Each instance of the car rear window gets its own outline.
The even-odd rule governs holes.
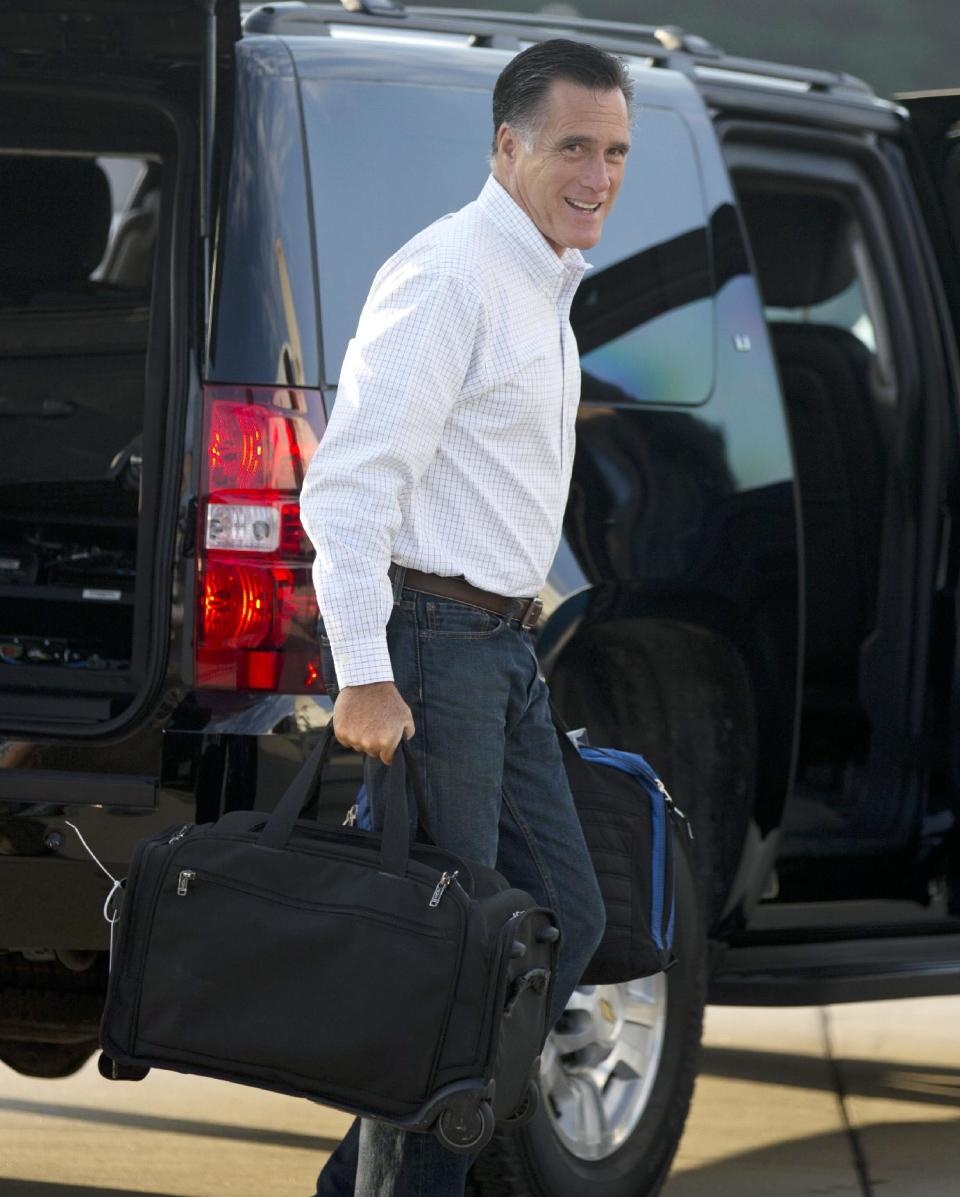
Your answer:
[[[326,381],[334,386],[373,277],[381,264],[419,229],[475,198],[487,177],[491,95],[486,90],[378,82],[306,79],[301,84],[308,136],[315,217]],[[580,343],[584,377],[583,402],[698,405],[708,397],[713,382],[714,334],[707,222],[693,142],[681,117],[668,109],[643,108],[639,115],[621,193],[598,245],[584,255],[592,265],[578,293],[572,318]]]

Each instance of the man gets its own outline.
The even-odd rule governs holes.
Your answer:
[[[478,199],[415,236],[378,271],[344,363],[335,408],[302,490],[302,520],[316,547],[315,584],[336,676],[324,670],[335,700],[333,719],[338,741],[380,760],[371,790],[376,820],[383,774],[403,736],[423,781],[432,828],[439,843],[456,853],[492,865],[557,913],[563,931],[550,1024],[560,1015],[603,931],[603,906],[568,788],[530,633],[537,609],[532,601],[543,584],[559,541],[572,464],[580,378],[576,345],[569,323],[570,304],[586,266],[580,251],[595,245],[620,186],[630,142],[632,85],[621,61],[591,46],[556,39],[524,50],[504,69],[495,87],[492,173]],[[449,1197],[462,1192],[469,1158],[448,1153],[431,1135],[410,1134],[367,1120],[355,1124],[318,1179],[319,1197],[353,1193],[367,1197]]]

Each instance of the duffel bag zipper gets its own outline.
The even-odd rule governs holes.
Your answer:
[[[385,916],[361,907],[317,902],[285,895],[246,882],[242,883],[205,871],[193,869],[180,869],[177,878],[176,893],[178,897],[188,897],[198,884],[210,884],[244,894],[257,899],[297,908],[343,916],[356,917],[383,925],[403,927],[413,933],[433,937],[447,937],[443,927],[428,927],[397,915]]]
[[[343,844],[354,849],[360,846],[365,860],[372,853],[379,855],[381,850],[379,833],[358,829],[342,831],[336,828],[324,826],[321,830],[314,827],[304,828],[299,823],[296,828],[301,832],[313,832],[305,838],[317,840],[327,848],[298,843],[294,846],[288,845],[289,849],[299,854],[324,857],[330,859],[343,859],[334,845]],[[457,861],[455,884],[472,901],[473,877],[466,862]],[[217,832],[215,823],[212,827],[218,840],[249,845],[256,842],[256,836]],[[429,870],[431,877],[435,875],[435,865],[411,858],[407,868],[414,866],[419,870]],[[417,882],[428,880],[411,870],[407,875]],[[460,880],[461,875],[467,880],[466,887]],[[439,853],[442,849],[431,849]]]
[[[673,958],[673,944],[676,894],[675,896],[676,850],[674,845],[670,843],[667,858],[668,871],[665,881],[665,900],[662,913],[663,923],[662,937],[664,948],[670,959],[664,967],[668,967]]]
[[[136,919],[125,928],[121,927],[124,951],[122,957],[118,957],[116,967],[110,976],[122,974],[132,978],[139,978],[142,974],[148,948],[150,930],[161,889],[166,867],[157,867],[157,875],[153,882],[149,898],[145,901],[134,901],[131,905],[130,916],[136,915]],[[183,839],[196,825],[186,824],[181,826],[170,836],[169,829],[142,843],[131,864],[128,887],[135,892],[139,887],[135,881],[153,849],[166,847],[172,843]],[[139,1025],[141,994],[139,987],[131,1016],[128,1020],[130,1051],[133,1052]],[[174,855],[182,845],[178,841],[170,852]]]
[[[457,880],[459,869],[451,872],[444,871],[438,883],[428,904],[430,908],[436,908],[439,904],[449,886]]]
[[[655,777],[654,781],[657,788],[663,797],[666,806],[672,817],[682,822],[685,831],[690,842],[694,840],[694,835],[691,824],[687,816],[677,805],[670,795],[660,777]]]
[[[667,807],[673,816],[682,821],[689,839],[692,841],[694,837],[691,825],[687,816],[675,803],[663,782],[646,760],[637,754],[629,754],[633,757],[632,763],[649,783],[654,785],[660,793]],[[607,757],[615,767],[622,767],[617,764],[616,755],[602,748],[595,748],[591,747],[589,751]],[[590,760],[589,756],[583,759]]]
[[[652,832],[651,853],[651,886],[649,924],[655,946],[660,951],[664,950],[663,935],[663,917],[665,878],[667,865],[666,860],[669,847],[668,822],[665,805],[657,802],[655,796],[651,794],[651,828]]]

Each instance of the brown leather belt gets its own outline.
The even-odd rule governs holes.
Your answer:
[[[404,572],[403,586],[416,591],[469,604],[506,619],[517,622],[525,629],[535,629],[541,615],[543,604],[539,597],[527,598],[513,598],[480,589],[467,582],[463,576],[442,576],[405,567]],[[390,580],[394,580],[399,567],[393,562],[389,570]]]

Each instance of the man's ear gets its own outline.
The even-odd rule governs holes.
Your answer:
[[[514,162],[519,144],[519,140],[513,128],[508,123],[502,123],[497,134],[497,153],[501,159],[512,164]]]

